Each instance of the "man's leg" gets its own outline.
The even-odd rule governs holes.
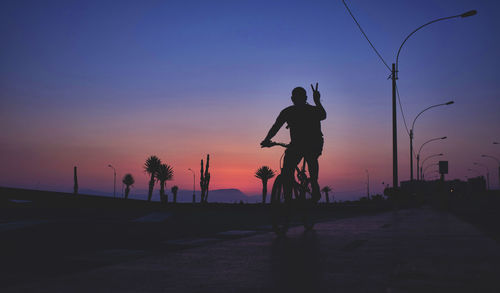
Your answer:
[[[318,182],[319,166],[318,161],[319,155],[316,155],[312,156],[307,156],[305,157],[308,165],[309,174],[310,174],[312,193],[312,197],[315,202],[319,201],[321,197],[320,188]]]
[[[302,157],[298,151],[292,148],[288,148],[285,153],[282,173],[283,175],[284,194],[286,199],[292,199],[292,187],[293,185],[295,168]]]

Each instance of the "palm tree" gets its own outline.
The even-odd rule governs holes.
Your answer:
[[[145,172],[149,174],[150,176],[149,186],[148,197],[148,201],[151,201],[154,186],[155,182],[155,178],[158,170],[161,164],[161,160],[156,156],[153,155],[148,158],[147,159],[144,166]]]
[[[329,186],[325,186],[320,190],[324,193],[325,193],[326,202],[328,203],[330,202],[329,199],[329,195],[328,195],[331,190],[332,192],[332,190]]]
[[[164,164],[160,164],[160,165],[156,173],[156,177],[157,179],[160,183],[160,199],[161,199],[165,198],[165,202],[168,202],[168,198],[165,194],[165,184],[167,180],[172,180],[173,176],[173,169],[170,165]]]
[[[173,202],[176,203],[177,198],[178,186],[174,185],[171,189],[171,191],[173,195]]]
[[[275,176],[275,172],[267,166],[261,166],[255,173],[255,177],[256,177],[262,180],[263,187],[262,196],[262,201],[263,205],[266,201],[267,193],[267,181]]]
[[[125,192],[125,199],[127,199],[130,191],[130,186],[131,186],[136,182],[131,174],[127,174],[123,177],[122,182],[126,185]]]

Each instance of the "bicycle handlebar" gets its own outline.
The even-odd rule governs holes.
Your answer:
[[[261,144],[261,148],[270,147],[268,148],[275,146],[281,146],[287,148],[289,147],[289,144],[288,144],[277,142],[270,141],[268,144]]]

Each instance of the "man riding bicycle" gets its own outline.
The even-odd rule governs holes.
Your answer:
[[[313,92],[313,99],[316,106],[309,105],[307,102],[307,94],[305,89],[301,87],[297,87],[293,89],[291,98],[293,105],[288,107],[281,111],[276,121],[269,131],[266,137],[261,143],[261,147],[269,147],[271,143],[271,139],[276,135],[285,122],[290,131],[291,142],[285,153],[282,173],[284,176],[284,190],[286,198],[291,198],[292,194],[292,185],[295,168],[303,157],[307,162],[311,181],[312,193],[312,198],[316,203],[321,197],[318,181],[319,166],[318,159],[322,152],[323,146],[323,135],[321,131],[321,121],[326,119],[326,112],[320,101],[320,93],[318,90],[318,82],[315,89],[311,84]]]

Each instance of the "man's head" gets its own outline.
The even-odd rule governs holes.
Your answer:
[[[291,98],[294,105],[299,105],[306,104],[307,96],[306,90],[304,88],[300,87],[297,87],[293,89]]]

